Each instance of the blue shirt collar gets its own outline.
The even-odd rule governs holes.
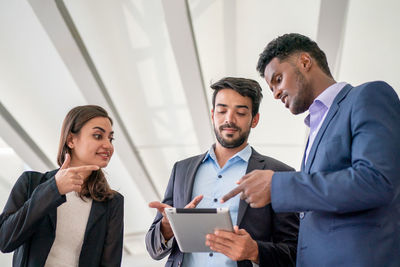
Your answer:
[[[238,152],[229,159],[230,160],[236,157],[238,157],[242,159],[243,161],[248,162],[252,152],[251,146],[248,143],[247,146],[240,151]],[[209,157],[210,158],[215,162],[217,162],[217,161],[215,153],[215,145],[216,144],[212,145],[206,154],[202,162],[206,161]]]

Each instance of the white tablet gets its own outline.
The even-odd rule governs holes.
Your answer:
[[[211,251],[209,247],[205,245],[205,241],[206,235],[213,232],[218,229],[229,231],[233,231],[232,222],[228,208],[210,208],[206,209],[202,208],[189,209],[173,208],[166,208],[165,212],[172,228],[179,247],[182,252],[209,252]]]

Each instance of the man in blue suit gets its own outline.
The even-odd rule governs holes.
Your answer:
[[[294,115],[310,110],[305,122],[311,129],[300,172],[274,172],[270,170],[256,170],[246,175],[239,181],[240,185],[222,198],[222,202],[241,192],[241,198],[255,208],[271,203],[275,212],[300,212],[300,225],[297,255],[297,266],[303,267],[340,266],[362,267],[369,266],[400,266],[400,101],[394,90],[386,83],[381,81],[369,82],[355,87],[345,83],[336,83],[330,72],[324,52],[310,38],[297,34],[286,34],[270,42],[260,56],[257,69],[269,85],[276,99],[281,100]]]

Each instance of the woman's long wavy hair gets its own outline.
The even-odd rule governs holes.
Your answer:
[[[78,134],[83,126],[90,120],[97,117],[104,117],[109,119],[112,126],[113,122],[109,115],[102,107],[94,105],[85,105],[83,106],[78,106],[69,111],[64,120],[62,127],[57,158],[57,162],[59,166],[62,166],[66,153],[71,154],[71,150],[67,144],[70,133],[74,134]],[[79,194],[80,198],[86,197],[91,198],[96,201],[102,202],[112,198],[116,192],[111,189],[102,170],[93,171],[85,181],[82,186],[81,192]]]

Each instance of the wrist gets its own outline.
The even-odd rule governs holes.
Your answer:
[[[161,233],[163,236],[166,242],[173,237],[173,232],[168,221],[167,221],[163,218],[161,222]]]
[[[258,246],[257,242],[253,240],[254,244],[250,258],[251,261],[257,264],[259,264],[259,259]]]
[[[62,186],[60,181],[56,179],[55,180],[56,187],[60,195],[65,195],[66,193],[66,191],[65,193],[63,189],[62,191]]]

